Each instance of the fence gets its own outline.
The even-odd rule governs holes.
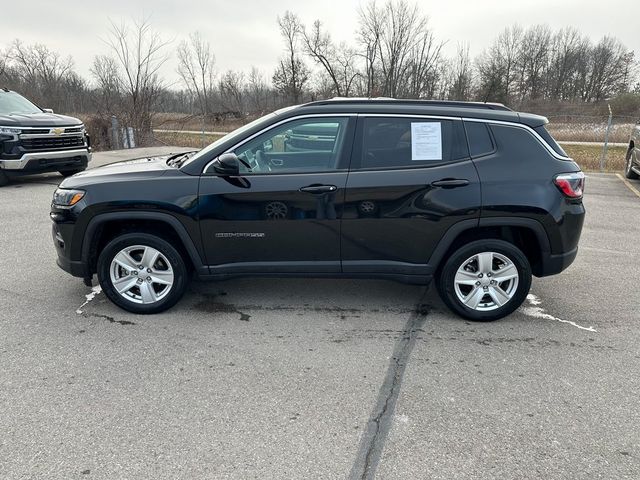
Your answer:
[[[588,149],[591,155],[598,150],[598,165],[593,165],[593,158],[589,163],[589,168],[600,171],[621,169],[624,161],[624,155],[629,142],[629,138],[634,125],[639,121],[639,117],[625,116],[616,116],[611,110],[609,115],[548,115],[549,122],[548,129],[555,139],[564,146],[566,150],[575,151],[585,155]]]

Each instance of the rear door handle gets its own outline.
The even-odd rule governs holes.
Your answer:
[[[469,185],[469,180],[465,179],[444,179],[436,181],[431,183],[431,186],[437,187],[450,188],[465,186]]]
[[[305,187],[300,187],[299,191],[314,194],[319,194],[337,191],[337,187],[334,185],[310,185]]]

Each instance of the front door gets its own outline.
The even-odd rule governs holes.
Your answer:
[[[347,116],[295,118],[271,127],[265,131],[244,141],[232,150],[247,166],[241,165],[240,177],[220,177],[206,173],[201,176],[199,195],[200,226],[207,259],[211,273],[331,273],[340,272],[340,223],[343,211],[346,181],[355,120]]]

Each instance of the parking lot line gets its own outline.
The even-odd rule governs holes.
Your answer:
[[[616,172],[616,176],[633,192],[636,196],[640,197],[640,191],[633,186],[629,181],[620,174]]]

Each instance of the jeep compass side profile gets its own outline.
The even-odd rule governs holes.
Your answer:
[[[585,212],[582,201],[584,175],[547,132],[545,117],[515,112],[499,104],[381,99],[334,99],[286,108],[250,123],[197,152],[127,161],[90,170],[63,180],[52,202],[53,237],[60,267],[89,284],[96,273],[105,294],[118,306],[135,313],[157,313],[174,305],[182,296],[192,274],[203,279],[224,279],[238,276],[383,278],[424,285],[435,279],[444,302],[461,317],[483,321],[501,318],[519,307],[529,291],[532,275],[540,277],[560,273],[575,260]]]

